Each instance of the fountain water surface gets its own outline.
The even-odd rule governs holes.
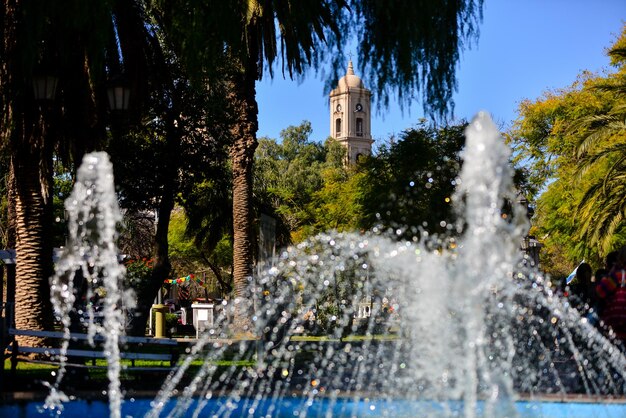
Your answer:
[[[221,322],[195,344],[181,364],[167,379],[146,416],[238,417],[243,416],[433,416],[494,417],[527,416],[536,406],[516,402],[522,397],[571,394],[623,396],[626,358],[555,291],[546,277],[523,262],[518,246],[528,227],[525,215],[515,209],[503,216],[506,201],[516,201],[508,161],[510,152],[488,116],[480,113],[467,129],[463,168],[453,200],[463,222],[452,226],[456,237],[430,237],[424,232],[414,240],[399,240],[400,231],[373,231],[369,233],[324,233],[286,250],[252,281],[257,340],[241,341],[228,339],[229,306],[224,307]],[[107,259],[87,257],[82,244],[71,249],[58,270],[67,273],[79,268],[92,280],[116,281],[121,270],[113,253]],[[56,273],[55,285],[67,302],[54,304],[62,313],[71,308],[72,288],[64,288],[63,274]],[[108,243],[101,248],[100,240],[88,240],[91,253],[104,255],[115,249]],[[114,382],[120,365],[112,367],[110,393],[119,394],[119,383]],[[93,209],[83,220],[100,219],[107,209]],[[121,398],[111,396],[111,414],[118,416]],[[105,222],[111,233],[117,214]],[[111,328],[111,345],[121,330]],[[597,416],[615,416],[606,407]],[[116,299],[123,295],[109,285]]]

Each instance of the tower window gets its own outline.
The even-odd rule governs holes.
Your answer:
[[[337,137],[341,136],[341,132],[342,124],[341,118],[337,118],[335,122],[335,127],[336,135]]]
[[[356,135],[359,136],[363,136],[363,119],[361,118],[356,118]]]

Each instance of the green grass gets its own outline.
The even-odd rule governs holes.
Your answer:
[[[327,336],[292,336],[289,341],[300,342],[338,342],[341,340]]]
[[[347,342],[354,341],[369,341],[373,340],[380,341],[395,341],[401,339],[397,335],[391,334],[383,334],[379,335],[355,335],[347,336],[341,340]]]
[[[212,360],[211,363],[217,366],[230,367],[246,367],[253,366],[257,363],[253,360]],[[135,360],[134,367],[170,367],[169,361],[141,360]],[[199,367],[203,365],[204,361],[203,359],[197,359],[191,362],[191,367]],[[95,365],[101,367],[106,367],[108,362],[104,359],[97,359]],[[121,362],[122,367],[132,367],[132,361],[123,359]]]
[[[43,373],[48,374],[54,371],[58,370],[59,366],[39,363],[33,363],[25,361],[19,361],[16,370],[17,373]],[[256,361],[249,359],[235,359],[231,360],[214,360],[209,362],[220,367],[248,367],[256,365]],[[135,360],[134,367],[162,367],[165,369],[170,367],[170,363],[167,361],[143,360]],[[89,369],[96,374],[106,373],[106,369],[107,363],[106,359],[96,359],[95,365],[99,368]],[[190,367],[200,368],[204,363],[204,359],[196,359],[191,363]],[[4,363],[4,370],[8,372],[12,369],[10,359],[6,359]],[[121,361],[122,367],[132,367],[132,361],[124,359]],[[86,365],[92,365],[91,359],[85,362]]]
[[[292,336],[289,341],[300,342],[341,342],[364,341],[369,341],[373,340],[380,341],[393,341],[401,339],[398,335],[392,334],[378,334],[376,335],[350,335],[340,339],[334,338],[327,336]]]
[[[41,364],[39,363],[32,363],[21,361],[17,364],[16,371],[21,372],[29,373],[30,372],[51,372],[56,370],[60,367],[56,365]],[[4,364],[4,371],[11,371],[11,363],[10,359],[5,359]]]
[[[41,368],[51,369],[56,369],[59,367],[54,365],[40,364],[23,362],[19,362],[17,366],[17,370],[42,369]],[[10,370],[11,366],[11,360],[9,359],[5,359],[4,364],[5,371],[6,370]]]
[[[19,362],[17,366],[14,380],[11,371],[11,364],[10,359],[5,359],[4,364],[4,376],[6,388],[13,388],[12,390],[23,387],[25,385],[21,382],[30,382],[51,381],[55,378],[55,374],[59,367],[55,365],[41,364],[37,363]]]
[[[382,334],[380,335],[352,335],[339,339],[328,336],[306,336],[302,335],[292,336],[290,340],[294,342],[350,342],[373,341],[395,341],[401,338],[394,334]],[[58,369],[59,365],[53,365],[20,361],[17,366],[16,374],[25,378],[40,379],[52,377],[52,373]],[[221,368],[242,367],[251,367],[256,365],[256,361],[251,358],[239,358],[236,350],[228,350],[222,353],[222,358],[209,361],[214,365]],[[106,373],[107,359],[96,359],[95,364],[99,368],[88,368],[89,378],[106,380]],[[148,368],[157,368],[162,367],[164,372],[169,371],[170,361],[142,360],[135,360],[134,367]],[[158,353],[169,353],[172,348],[156,346],[133,347],[133,352]],[[132,360],[121,359],[123,375],[128,377],[141,375],[141,371],[124,370],[125,367],[133,367]],[[201,358],[193,361],[190,366],[190,372],[201,367],[205,360]],[[10,374],[11,364],[10,359],[6,359],[4,363],[4,370]],[[90,365],[94,364],[91,359],[85,359],[85,364]],[[184,357],[184,349],[181,349],[181,362]],[[305,351],[299,354],[304,356],[311,355]]]

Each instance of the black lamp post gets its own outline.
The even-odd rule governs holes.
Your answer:
[[[34,97],[37,101],[41,102],[46,101],[51,101],[55,98],[58,81],[58,77],[48,74],[37,74],[39,75],[34,75],[32,80]]]
[[[539,252],[542,245],[534,238],[536,237],[527,234],[522,238],[521,249],[524,252],[531,263],[531,265],[538,266],[539,264]],[[527,217],[530,220],[534,214],[534,211],[532,207],[530,207],[528,200],[520,193],[518,201],[518,204],[525,208]]]
[[[520,196],[518,200],[518,203],[526,210],[527,214],[527,216],[529,215],[528,212],[529,206],[528,201],[524,196],[520,194]]]
[[[128,82],[122,76],[118,76],[112,78],[109,82],[107,89],[108,100],[111,111],[116,112],[120,112],[128,110],[130,101],[131,89]]]

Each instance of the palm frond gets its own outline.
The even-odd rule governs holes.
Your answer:
[[[626,60],[626,47],[617,47],[612,49],[611,49],[608,54],[613,58],[621,59]]]
[[[613,177],[610,182],[602,181],[597,182],[589,187],[578,206],[576,215],[580,222],[577,227],[577,236],[591,246],[597,246],[603,252],[608,252],[615,233],[623,226],[624,216],[626,208],[626,190],[623,173],[619,176]]]

